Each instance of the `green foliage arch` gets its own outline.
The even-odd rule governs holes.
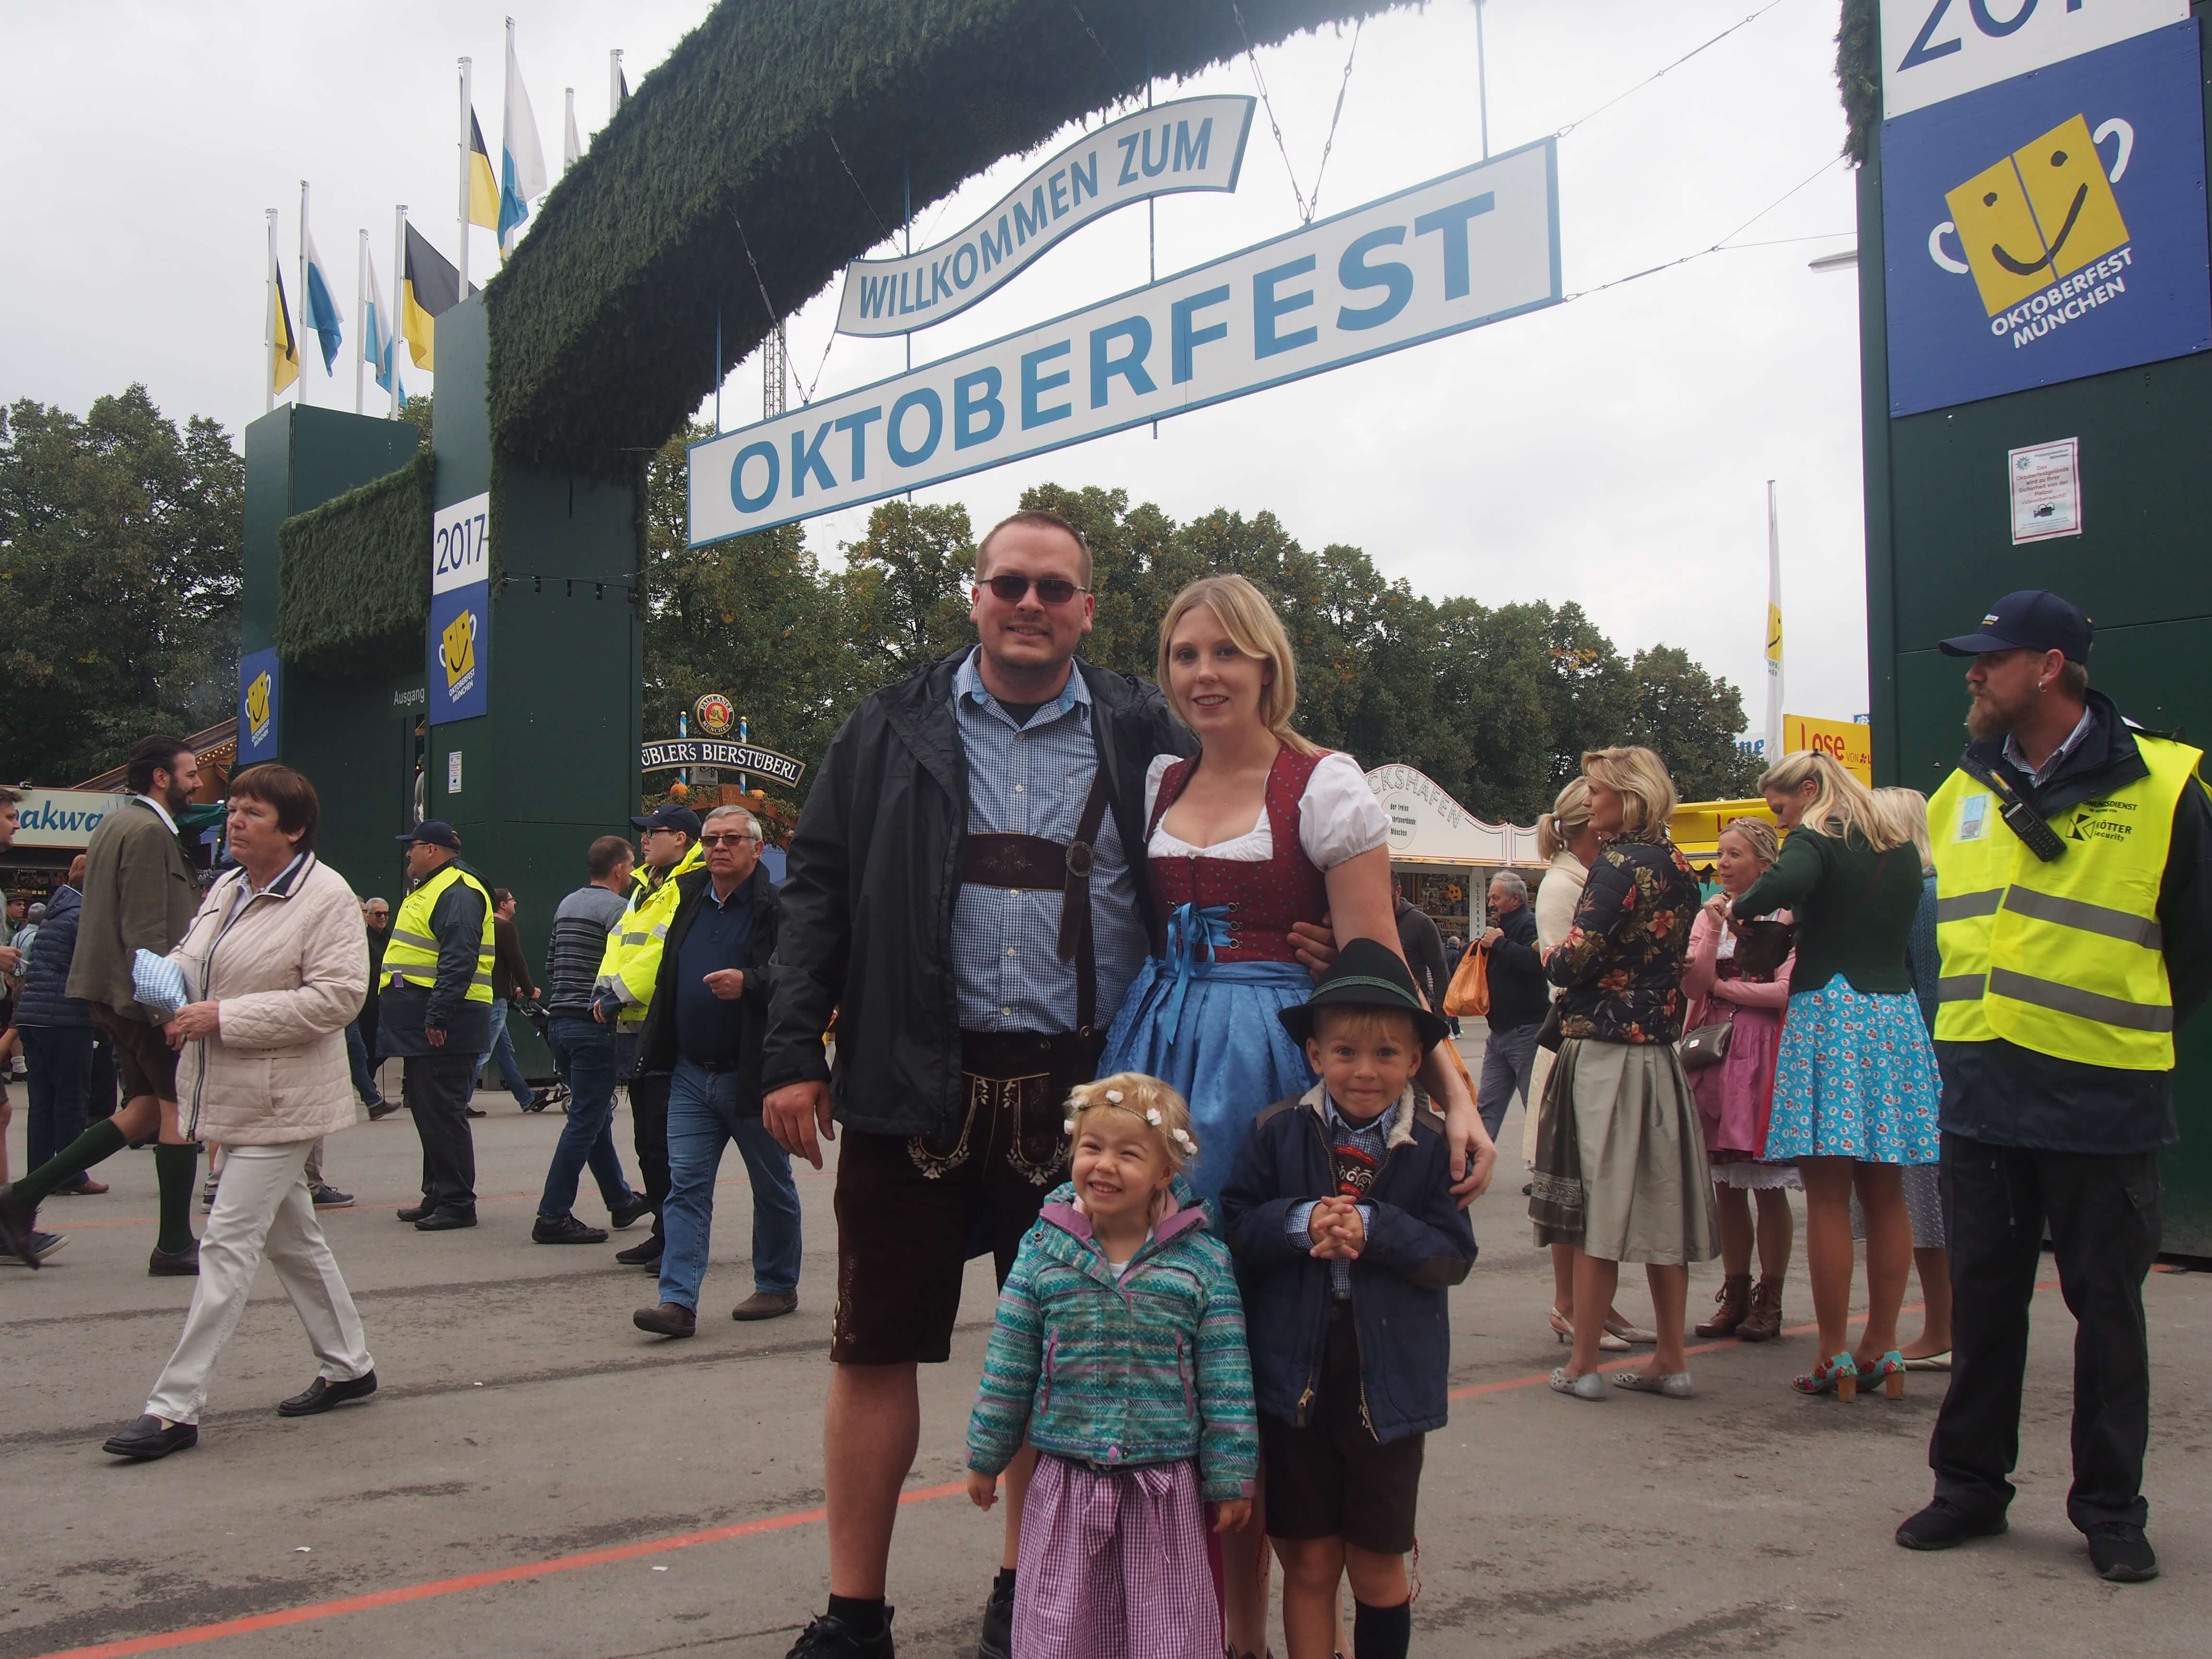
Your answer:
[[[398,674],[420,665],[429,602],[423,563],[432,530],[434,465],[427,445],[404,467],[285,520],[279,530],[279,596],[276,643],[283,659],[329,678]]]

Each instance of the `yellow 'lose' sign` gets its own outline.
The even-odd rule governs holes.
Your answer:
[[[1868,725],[1784,714],[1783,742],[1784,752],[1816,751],[1827,754],[1863,783],[1871,786],[1871,728]]]

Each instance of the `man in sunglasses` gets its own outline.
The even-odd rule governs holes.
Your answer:
[[[946,1361],[966,1258],[989,1250],[1002,1283],[1021,1238],[1066,1169],[1062,1103],[1073,1085],[1093,1078],[1104,1035],[1147,950],[1153,918],[1141,866],[1146,770],[1153,756],[1194,747],[1155,686],[1081,662],[1075,653],[1093,623],[1092,558],[1079,531],[1055,514],[1024,510],[996,525],[979,547],[971,612],[979,642],[862,701],[829,748],[790,848],[763,1073],[766,1127],[783,1146],[822,1167],[822,1141],[838,1139],[839,1290],[824,1434],[831,1557],[830,1607],[791,1649],[795,1659],[888,1659],[893,1651],[884,1589],[896,1507],[920,1434],[916,1364]],[[980,1654],[992,1659],[1008,1652],[1016,1547],[1030,1457],[1009,1469],[1003,1566],[987,1607]],[[835,1012],[840,1034],[833,1072],[822,1038]]]

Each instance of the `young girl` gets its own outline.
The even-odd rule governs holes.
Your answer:
[[[1227,1251],[1182,1176],[1198,1151],[1184,1099],[1159,1079],[1124,1072],[1077,1088],[1068,1102],[1073,1177],[1048,1197],[1004,1285],[969,1434],[969,1495],[984,1510],[995,1503],[997,1479],[1028,1438],[1040,1453],[1022,1515],[1012,1650],[1027,1659],[1218,1659],[1224,1641],[1215,1584],[1206,1571],[1206,1503],[1217,1533],[1243,1527],[1249,1518],[1258,1448],[1243,1316]]]

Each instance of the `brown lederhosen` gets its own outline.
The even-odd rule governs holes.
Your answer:
[[[1011,833],[969,836],[963,881],[1008,889],[1061,891],[1065,898],[1058,955],[1078,968],[1078,1030],[1066,1033],[962,1032],[962,1121],[949,1135],[904,1137],[846,1131],[839,1156],[835,1203],[838,1220],[839,1275],[831,1358],[840,1364],[941,1363],[948,1358],[967,1259],[988,1249],[1002,1285],[1023,1237],[1066,1169],[1065,1101],[1071,1088],[1094,1077],[1103,1035],[1096,1030],[1097,988],[1090,898],[1094,842],[1103,821],[1108,793],[1103,769],[1088,795],[1074,839],[1066,843]]]

